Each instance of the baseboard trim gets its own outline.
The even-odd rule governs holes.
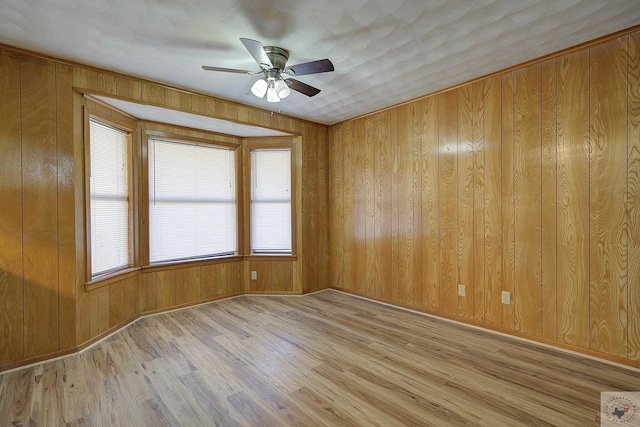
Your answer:
[[[394,304],[331,287],[326,290],[340,293],[364,300],[424,316],[451,323],[461,326],[493,334],[549,349],[579,357],[604,363],[610,365],[640,373],[640,362],[611,360],[607,358],[594,355],[552,344],[521,336],[500,331],[493,328],[485,327],[429,313],[424,312]]]
[[[215,297],[193,304],[185,304],[167,309],[161,309],[145,312],[134,318],[125,321],[121,323],[77,346],[69,349],[17,362],[13,362],[5,365],[8,369],[4,370],[0,366],[0,376],[20,370],[32,368],[43,364],[60,360],[73,356],[80,355],[93,348],[118,333],[122,332],[132,325],[145,318],[179,311],[233,299],[245,296],[264,296],[301,297],[330,290],[326,288],[305,294],[295,293],[297,294],[290,293],[259,294],[243,293],[235,294],[222,297]]]

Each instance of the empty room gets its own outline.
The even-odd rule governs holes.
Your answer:
[[[0,426],[640,426],[640,3],[636,0],[401,0],[283,0],[271,2],[256,0],[3,0],[0,4]]]

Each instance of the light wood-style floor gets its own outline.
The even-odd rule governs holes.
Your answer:
[[[245,296],[143,319],[82,354],[0,376],[0,425],[75,426],[222,426],[409,425],[442,426],[474,425],[493,426],[598,426],[600,391],[640,390],[640,373],[366,301],[331,290],[303,297]]]

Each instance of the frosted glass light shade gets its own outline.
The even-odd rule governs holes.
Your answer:
[[[251,91],[255,96],[259,98],[263,98],[264,97],[266,92],[267,92],[268,85],[267,81],[263,79],[258,79],[253,85],[251,89]]]
[[[284,80],[282,79],[278,79],[275,83],[275,89],[279,98],[283,99],[289,96],[290,92],[290,90],[288,86]]]
[[[280,102],[280,99],[274,87],[269,87],[267,90],[267,102],[273,103],[278,102]]]

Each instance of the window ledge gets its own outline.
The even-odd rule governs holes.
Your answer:
[[[142,267],[142,272],[145,273],[175,269],[185,268],[225,263],[242,261],[244,257],[239,255],[229,255],[231,256],[226,256],[196,259],[192,260],[184,260],[169,262],[164,262],[156,263]]]
[[[253,255],[248,255],[243,258],[249,261],[255,260],[259,260],[263,261],[267,260],[274,261],[297,261],[297,255],[270,254],[251,254]]]
[[[127,278],[135,276],[140,273],[141,269],[140,267],[132,267],[124,269],[95,278],[85,283],[85,291],[91,291],[99,288]]]

